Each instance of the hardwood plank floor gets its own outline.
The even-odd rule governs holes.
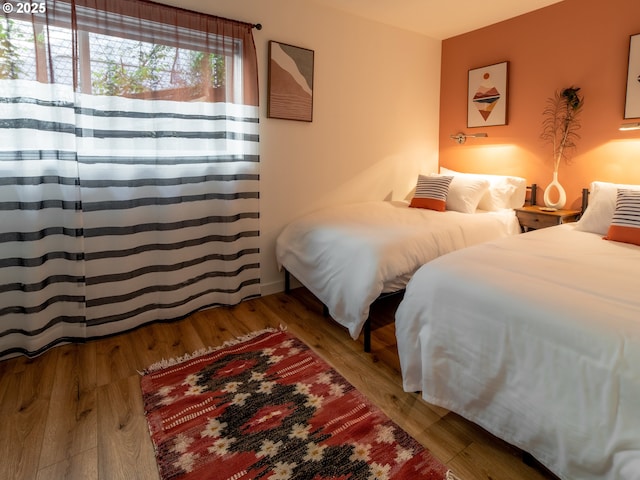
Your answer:
[[[289,295],[281,293],[245,302],[233,308],[218,308],[200,312],[180,321],[145,326],[128,333],[79,345],[65,345],[54,349],[35,359],[16,358],[0,362],[0,479],[155,480],[159,478],[143,411],[139,372],[157,361],[183,355],[263,328],[284,326],[313,349],[408,432],[465,480],[540,480],[557,478],[540,468],[534,468],[522,462],[521,452],[452,412],[426,403],[416,394],[402,391],[392,318],[400,296],[389,297],[376,303],[372,310],[372,353],[364,353],[362,340],[353,341],[345,329],[322,315],[321,305],[305,288],[297,288]]]

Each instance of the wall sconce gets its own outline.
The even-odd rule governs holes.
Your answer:
[[[465,133],[460,132],[454,135],[450,135],[450,138],[454,140],[459,144],[464,144],[467,138],[483,138],[488,137],[488,134],[486,133],[465,134]]]
[[[636,130],[640,129],[640,122],[636,122],[634,123],[630,123],[622,124],[619,128],[620,131],[625,131]]]

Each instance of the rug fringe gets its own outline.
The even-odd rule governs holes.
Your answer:
[[[142,376],[172,366],[177,365],[195,358],[197,358],[227,347],[239,344],[250,340],[265,333],[282,331],[286,331],[287,327],[284,325],[280,325],[279,329],[273,328],[267,328],[262,330],[251,332],[245,335],[228,340],[218,346],[214,346],[200,349],[192,353],[188,353],[181,356],[168,359],[163,359],[151,365],[141,372],[137,372]]]
[[[448,470],[446,474],[445,480],[462,480],[457,476],[450,470]]]

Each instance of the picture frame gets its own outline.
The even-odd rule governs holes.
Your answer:
[[[311,122],[313,118],[313,87],[314,65],[314,51],[275,41],[269,41],[269,60],[267,118],[274,118]]]
[[[629,53],[627,79],[624,116],[625,119],[636,118],[640,118],[640,34],[635,34],[630,36],[629,47]]]
[[[509,62],[503,62],[469,70],[468,79],[467,127],[481,127],[503,125],[507,125],[508,95],[508,78]]]

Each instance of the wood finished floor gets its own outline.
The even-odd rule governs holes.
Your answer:
[[[259,329],[284,325],[326,360],[398,424],[431,451],[463,480],[529,480],[556,479],[552,475],[522,462],[521,452],[453,413],[425,402],[417,394],[402,392],[392,319],[399,297],[383,299],[372,310],[372,354],[363,353],[362,341],[353,341],[342,327],[322,315],[321,305],[302,287],[288,295],[281,293],[245,302],[233,308],[219,308],[201,312],[181,321],[145,326],[132,332],[80,345],[67,345],[56,348],[35,359],[15,358],[0,363],[0,479],[19,480],[97,479],[104,480],[158,479],[153,449],[143,412],[139,372],[156,361],[189,353]]]

